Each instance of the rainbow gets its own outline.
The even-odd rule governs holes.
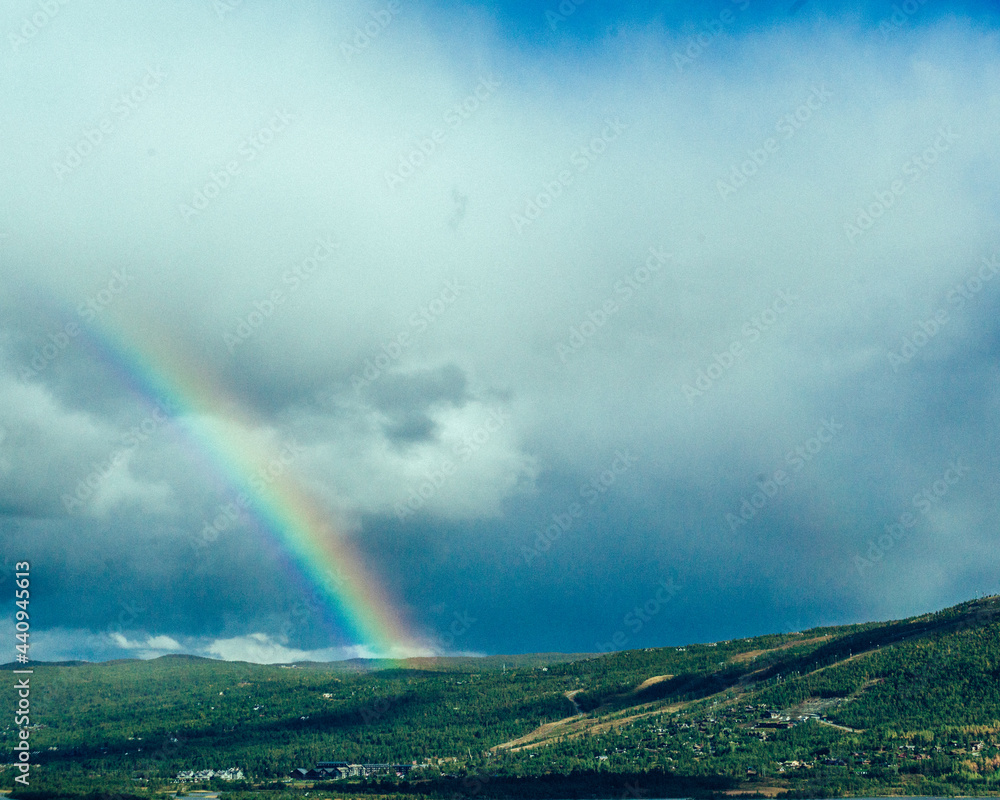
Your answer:
[[[245,434],[257,426],[205,371],[181,356],[165,336],[146,336],[143,340],[107,325],[89,325],[81,338],[91,351],[128,386],[152,406],[170,409],[176,426],[193,446],[193,452],[215,476],[222,478],[240,498],[240,506],[267,535],[310,586],[355,644],[374,657],[397,660],[430,652],[413,637],[386,592],[377,584],[348,540],[331,525],[329,514],[295,477],[290,466],[278,470],[274,454]]]

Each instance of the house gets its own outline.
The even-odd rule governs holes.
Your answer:
[[[315,767],[305,772],[305,778],[309,780],[315,780],[338,779],[343,777],[338,770]]]
[[[244,780],[244,774],[241,768],[237,767],[233,767],[225,770],[218,770],[208,769],[196,771],[191,770],[178,772],[175,778],[176,781],[188,783],[193,782],[206,782],[214,778],[226,781]]]
[[[381,775],[395,775],[399,777],[406,777],[415,765],[411,764],[396,764],[380,763],[356,764],[340,761],[318,762],[316,766],[308,770],[297,768],[290,773],[289,777],[300,780],[335,780],[362,777],[366,778]]]

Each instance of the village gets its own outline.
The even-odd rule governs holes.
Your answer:
[[[395,776],[401,778],[407,777],[412,770],[419,766],[415,764],[392,764],[384,763],[354,764],[338,761],[325,761],[319,763],[311,769],[297,768],[290,773],[289,777],[294,780],[334,780],[352,778],[367,778],[377,776]]]
[[[655,755],[670,764],[689,759],[700,762],[740,753],[759,752],[760,759],[776,765],[778,774],[821,768],[844,768],[864,777],[874,771],[896,771],[911,764],[939,759],[958,761],[972,773],[993,768],[994,762],[1000,762],[1000,749],[997,741],[950,739],[936,742],[917,734],[875,747],[856,747],[837,754],[832,747],[819,747],[807,756],[801,752],[802,746],[783,740],[786,732],[804,725],[820,725],[847,733],[864,733],[832,722],[821,711],[840,702],[812,700],[777,712],[764,705],[731,705],[709,709],[701,714],[683,719],[641,720],[619,731],[618,743],[596,759],[603,762],[639,762],[644,756]],[[755,748],[766,741],[778,744],[779,749],[766,755]],[[758,778],[759,768],[747,767],[746,778]],[[781,758],[794,750],[794,758]]]
[[[176,774],[175,779],[178,783],[196,783],[207,782],[213,779],[225,781],[229,782],[243,780],[245,777],[242,769],[238,767],[232,767],[224,770],[204,769],[195,771],[193,770],[181,771]]]

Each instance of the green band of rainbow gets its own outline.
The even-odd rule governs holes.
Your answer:
[[[352,640],[382,658],[400,658],[428,651],[416,645],[385,591],[372,578],[348,540],[331,525],[330,516],[288,469],[265,484],[248,480],[272,455],[236,432],[254,430],[254,424],[239,411],[239,405],[202,369],[180,356],[164,337],[139,339],[108,326],[87,327],[83,338],[93,352],[146,402],[170,408],[177,425],[202,460],[235,491],[249,493],[248,512],[293,563],[343,625]]]

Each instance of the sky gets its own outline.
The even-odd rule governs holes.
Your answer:
[[[1000,15],[988,3],[717,0],[702,4],[581,2],[475,4],[453,0],[320,1],[194,0],[139,5],[113,0],[11,0],[0,20],[0,498],[0,590],[13,643],[15,574],[29,563],[31,660],[146,658],[177,652],[266,663],[372,656],[600,651],[685,644],[918,614],[998,591],[1000,354]]]

